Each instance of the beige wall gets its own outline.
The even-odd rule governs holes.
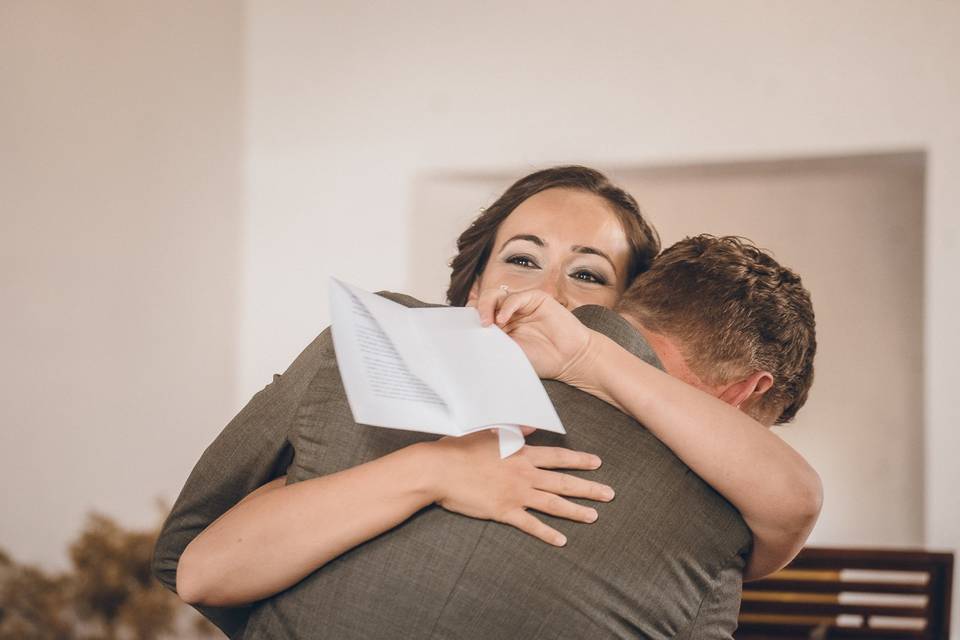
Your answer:
[[[257,2],[242,3],[0,2],[0,256],[4,315],[0,318],[3,484],[31,477],[31,487],[4,499],[0,541],[28,560],[51,558],[91,505],[140,522],[152,516],[147,499],[158,492],[171,500],[203,447],[247,398],[287,364],[326,321],[326,277],[333,273],[370,288],[410,287],[410,219],[421,182],[448,170],[456,175],[528,168],[569,161],[621,168],[917,149],[927,151],[925,251],[924,530],[929,545],[960,547],[957,501],[960,406],[954,401],[960,346],[960,302],[954,278],[960,267],[960,140],[960,7],[956,3],[834,2],[777,3],[755,0],[734,3],[613,1],[602,6],[545,2],[443,3]]]
[[[153,525],[158,518],[155,497],[173,498],[214,429],[233,414],[238,361],[237,324],[239,286],[242,128],[242,8],[230,3],[142,3],[0,2],[0,355],[0,483],[3,487],[0,545],[18,559],[55,567],[66,563],[65,543],[75,536],[88,510],[97,509],[130,525]]]
[[[803,453],[821,473],[825,492],[824,510],[811,538],[812,544],[905,546],[924,545],[923,382],[923,252],[924,158],[920,155],[884,155],[854,158],[739,164],[622,173],[624,180],[649,208],[667,244],[697,232],[740,234],[751,238],[800,273],[813,298],[817,320],[818,351],[815,384],[808,403],[793,424],[776,431]]]
[[[442,174],[513,173],[560,162],[579,162],[610,167],[673,165],[753,159],[844,155],[917,148],[928,152],[925,226],[923,448],[925,541],[932,546],[960,548],[960,517],[955,488],[960,485],[960,406],[954,400],[960,356],[960,301],[955,282],[960,264],[960,68],[960,4],[936,2],[913,4],[874,1],[777,3],[755,0],[726,4],[683,0],[669,3],[615,1],[601,5],[536,2],[465,5],[421,1],[393,4],[249,3],[248,8],[248,152],[247,269],[255,274],[244,285],[241,397],[245,398],[285,366],[326,320],[326,277],[331,271],[369,288],[405,288],[412,284],[405,266],[426,258],[409,254],[405,221],[414,210],[420,182]],[[863,511],[863,537],[870,539],[874,515]],[[905,487],[897,495],[915,495],[915,488]]]

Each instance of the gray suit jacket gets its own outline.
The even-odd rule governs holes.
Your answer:
[[[557,445],[598,454],[605,462],[597,472],[570,472],[614,486],[618,496],[609,504],[593,503],[601,517],[590,526],[537,514],[569,537],[566,548],[554,548],[506,525],[459,516],[434,506],[423,509],[400,526],[340,556],[286,591],[244,609],[197,607],[232,638],[584,638],[589,637],[730,638],[736,624],[744,559],[750,544],[750,533],[737,511],[634,420],[594,397],[555,381],[543,382],[568,433],[564,436],[539,431],[527,439],[533,444]],[[154,572],[165,585],[174,590],[177,559],[191,539],[251,490],[286,471],[289,484],[338,471],[435,436],[355,425],[347,403],[328,332],[322,333],[283,375],[255,396],[208,449],[194,469],[163,528],[155,551]],[[583,323],[607,335],[638,356],[659,366],[653,353],[637,332],[612,311],[591,305],[575,312]],[[424,306],[408,296],[386,294],[407,306]]]

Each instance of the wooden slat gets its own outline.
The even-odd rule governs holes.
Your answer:
[[[741,625],[748,624],[798,625],[805,626],[815,625],[820,626],[830,626],[835,624],[836,620],[835,616],[830,616],[792,615],[788,616],[780,614],[760,613],[742,613],[740,619]]]
[[[790,565],[771,575],[765,578],[767,580],[792,579],[829,581],[842,579],[840,570],[826,570],[822,569],[808,570],[797,569]]]
[[[741,612],[741,625],[736,634],[736,639],[761,638],[809,638],[812,630],[828,631],[827,638],[919,638],[938,640],[947,636],[949,630],[950,598],[952,583],[953,554],[883,549],[807,548],[784,571],[761,581],[745,584]],[[896,594],[909,596],[916,601],[917,595],[926,596],[926,607],[900,604],[840,602],[843,593],[853,594]],[[923,629],[901,629],[875,628],[868,626],[871,616],[918,620],[927,626]],[[864,623],[862,627],[837,626],[837,615],[860,616]],[[855,571],[878,572],[876,576],[868,574],[856,575]],[[908,572],[898,577],[896,572]],[[803,620],[810,620],[805,624],[797,624]],[[850,577],[843,580],[844,572]]]
[[[913,607],[815,602],[790,602],[750,601],[744,600],[741,604],[741,611],[748,612],[768,612],[788,614],[835,615],[843,614],[868,616],[873,615],[879,615],[893,617],[904,617],[925,619],[928,613],[926,607]]]
[[[883,549],[856,549],[810,548],[800,555],[790,564],[790,568],[803,569],[852,569],[926,571],[942,566],[946,563],[952,564],[952,553],[932,553]]]
[[[876,593],[914,594],[924,595],[928,593],[929,589],[927,585],[915,584],[843,581],[807,580],[789,580],[783,579],[769,580],[765,579],[744,584],[743,589],[744,593],[752,591],[771,591],[794,592],[825,593],[857,592]]]
[[[869,628],[863,629],[853,628],[835,627],[830,630],[828,636],[830,639],[841,638],[894,638],[898,639],[921,638],[929,638],[933,637],[927,631],[903,629],[883,629]]]
[[[789,592],[775,591],[744,591],[742,595],[742,600],[747,601],[798,602],[839,602],[837,594],[825,593]]]
[[[811,633],[817,629],[818,625],[772,624],[755,624],[745,623],[738,628],[735,637],[739,640],[768,640],[772,637],[806,639],[811,638]],[[916,639],[923,639],[931,637],[925,632],[913,630],[830,627],[827,637],[831,639],[838,638]]]

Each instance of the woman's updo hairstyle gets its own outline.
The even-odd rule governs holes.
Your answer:
[[[620,221],[631,250],[626,286],[639,274],[647,270],[661,247],[657,232],[644,218],[636,201],[629,193],[614,185],[602,173],[586,167],[573,165],[545,169],[521,178],[510,187],[489,207],[484,210],[460,236],[457,243],[458,253],[450,263],[452,270],[447,296],[448,303],[453,306],[465,306],[473,283],[481,273],[491,253],[498,228],[514,209],[531,196],[547,189],[560,187],[580,190],[598,195],[609,202]]]

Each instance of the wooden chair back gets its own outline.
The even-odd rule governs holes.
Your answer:
[[[765,579],[744,584],[739,627],[735,637],[739,640],[758,640],[762,638],[909,638],[942,640],[949,637],[953,554],[897,550],[822,548],[806,548],[785,569]]]

